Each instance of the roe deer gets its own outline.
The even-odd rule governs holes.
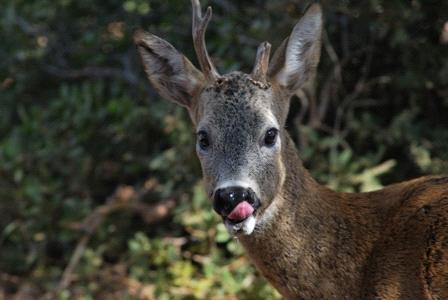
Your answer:
[[[199,0],[192,0],[193,12],[193,40],[201,70],[196,69],[191,62],[166,41],[154,35],[140,31],[134,35],[149,80],[161,95],[187,108],[197,133],[197,154],[200,160],[207,192],[217,213],[222,216],[227,229],[238,238],[256,267],[281,294],[285,299],[448,299],[448,177],[426,177],[390,186],[378,191],[367,193],[338,193],[318,184],[303,166],[292,140],[284,127],[289,108],[290,97],[300,88],[315,71],[319,60],[321,43],[322,13],[319,4],[312,4],[269,62],[270,44],[265,42],[260,45],[252,73],[233,72],[224,76],[218,73],[207,53],[204,36],[211,14],[211,8],[202,16]]]

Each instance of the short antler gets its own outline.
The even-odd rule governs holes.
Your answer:
[[[266,42],[262,42],[258,48],[254,67],[252,71],[251,76],[254,80],[262,83],[265,84],[267,83],[266,76],[268,68],[271,47],[270,43]]]
[[[212,11],[211,7],[208,7],[206,13],[202,18],[201,8],[199,0],[191,0],[192,6],[192,31],[194,46],[200,66],[208,82],[213,82],[220,78],[219,74],[215,68],[209,56],[206,48],[205,39],[205,32],[212,15]]]

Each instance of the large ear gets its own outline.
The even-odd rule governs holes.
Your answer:
[[[137,46],[143,62],[148,79],[162,97],[166,98],[188,108],[191,108],[193,98],[201,88],[204,81],[204,77],[202,73],[194,67],[192,63],[183,55],[179,52],[168,42],[152,34],[139,31],[134,34],[134,40]]]
[[[313,4],[295,26],[290,36],[284,40],[280,47],[276,51],[269,66],[268,73],[270,80],[277,83],[292,93],[296,92],[314,73],[320,58],[322,27],[322,12],[319,4]]]

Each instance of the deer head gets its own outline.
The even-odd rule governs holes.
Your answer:
[[[207,52],[204,37],[205,31],[212,14],[211,8],[202,16],[199,0],[192,0],[193,12],[193,36],[194,46],[201,70],[197,69],[189,60],[166,41],[150,33],[136,32],[135,39],[149,80],[161,96],[187,108],[197,133],[197,141],[196,150],[201,164],[207,192],[217,213],[221,215],[228,230],[233,234],[252,234],[257,225],[263,223],[269,215],[268,210],[282,190],[285,177],[285,160],[282,154],[282,142],[286,133],[284,127],[289,108],[289,99],[307,80],[314,72],[319,60],[322,23],[322,14],[319,4],[314,4],[309,8],[290,34],[276,51],[269,64],[270,44],[265,42],[259,46],[253,71],[249,74],[234,72],[224,75],[218,73]]]

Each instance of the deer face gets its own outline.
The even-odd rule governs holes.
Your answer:
[[[215,211],[222,216],[228,229],[232,232],[240,232],[251,233],[255,224],[256,215],[268,205],[280,190],[284,176],[284,170],[281,158],[281,133],[287,109],[284,105],[276,105],[274,89],[270,85],[260,86],[247,74],[236,72],[225,76],[218,82],[204,89],[199,98],[196,116],[196,125],[197,139],[196,150],[201,163],[207,191],[212,200]]]
[[[282,138],[291,95],[313,74],[319,60],[321,28],[321,11],[319,5],[313,5],[295,27],[292,33],[277,50],[270,65],[269,60],[270,44],[264,43],[260,44],[254,69],[250,75],[239,72],[231,73],[223,76],[219,75],[211,62],[205,49],[204,34],[205,28],[211,16],[211,8],[202,19],[198,0],[192,0],[193,8],[193,34],[195,47],[202,72],[196,69],[191,62],[167,42],[151,34],[139,32],[135,37],[149,80],[161,95],[187,108],[195,126],[197,138],[196,150],[201,163],[207,191],[216,212],[222,216],[228,230],[234,234],[251,234],[281,191],[285,175],[284,163],[282,159]]]

